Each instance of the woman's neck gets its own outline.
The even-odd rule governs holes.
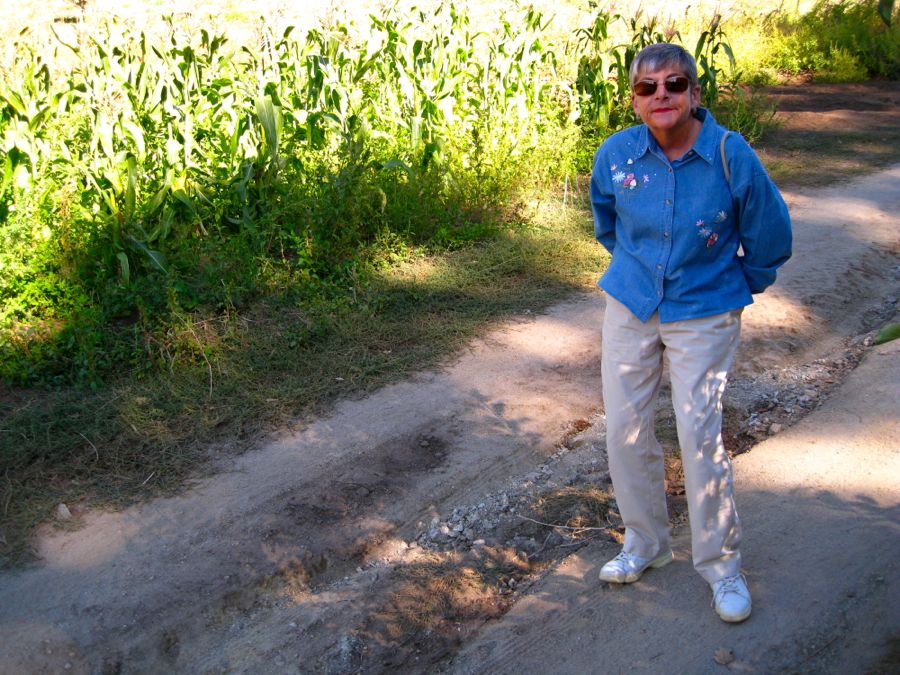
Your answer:
[[[653,134],[658,144],[668,159],[673,161],[682,157],[692,148],[698,137],[702,128],[702,122],[695,117],[691,117],[689,123],[675,129],[672,129],[667,132],[658,132]]]

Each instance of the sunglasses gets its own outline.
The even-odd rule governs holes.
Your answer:
[[[681,76],[673,76],[665,79],[663,83],[665,90],[669,93],[683,93],[689,88],[690,82],[687,77]],[[657,91],[658,83],[652,80],[640,80],[633,85],[633,91],[635,95],[643,97],[652,95]]]

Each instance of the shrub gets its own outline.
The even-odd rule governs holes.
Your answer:
[[[821,73],[821,78],[833,81],[860,79],[867,76],[895,78],[900,76],[900,23],[886,24],[880,15],[877,0],[856,1],[852,0],[822,0],[807,14],[795,19],[779,15],[770,17],[766,27],[772,46],[770,54],[763,64],[790,74],[804,72]]]

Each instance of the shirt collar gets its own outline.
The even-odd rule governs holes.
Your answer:
[[[699,107],[697,111],[697,117],[702,123],[701,131],[692,148],[694,152],[711,164],[713,163],[718,144],[718,126],[711,112],[707,108]],[[662,155],[662,152],[646,125],[641,125],[641,132],[638,140],[637,153],[638,157],[642,156],[652,148]]]

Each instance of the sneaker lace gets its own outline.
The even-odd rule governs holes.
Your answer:
[[[741,589],[739,585],[740,580],[746,582],[743,573],[738,574],[727,577],[721,580],[718,585],[711,604],[715,604],[721,598],[730,593],[741,594]]]

